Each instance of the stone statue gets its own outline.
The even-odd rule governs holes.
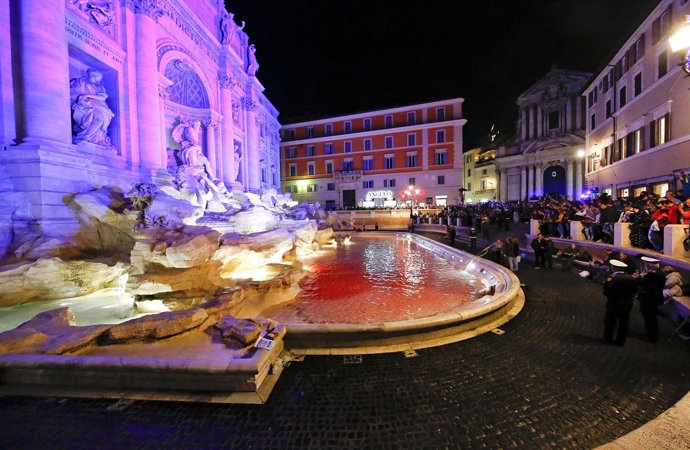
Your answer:
[[[247,72],[249,76],[254,76],[260,67],[255,55],[256,51],[256,48],[254,44],[251,44],[248,49],[248,53],[249,61]]]
[[[243,30],[246,24],[245,24],[244,20],[239,28],[234,21],[234,14],[229,12],[222,17],[220,22],[221,40],[221,44],[231,44],[236,34]]]
[[[175,161],[178,165],[170,170],[175,174],[177,187],[181,190],[189,191],[195,195],[194,204],[207,207],[213,203],[215,212],[223,209],[219,204],[233,202],[223,182],[215,177],[213,169],[209,160],[203,153],[200,143],[199,135],[202,122],[194,120],[190,123],[180,123],[172,131],[173,140],[180,145],[180,150],[175,151]]]
[[[232,179],[233,181],[237,181],[238,179],[241,161],[243,156],[239,146],[240,145],[236,144],[234,146],[234,151],[233,155],[234,161],[234,170]]]
[[[103,75],[99,70],[89,69],[85,77],[71,79],[70,84],[70,94],[72,113],[74,124],[74,143],[86,142],[111,147],[108,129],[114,114],[105,101],[109,97],[102,83]]]
[[[115,15],[113,1],[103,0],[70,0],[73,7],[89,18],[89,20],[95,23],[103,29],[110,32],[115,22]]]

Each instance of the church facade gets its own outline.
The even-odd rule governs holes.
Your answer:
[[[515,138],[496,149],[496,172],[498,188],[498,201],[526,200],[547,195],[561,196],[570,199],[579,199],[583,191],[584,181],[585,117],[586,104],[580,94],[592,74],[560,69],[553,69],[521,95],[517,101],[519,112]]]
[[[220,0],[24,0],[20,2],[0,1],[0,91],[3,97],[0,118],[0,190],[5,194],[0,206],[0,223],[23,223],[46,235],[69,235],[78,225],[64,202],[65,196],[110,184],[126,191],[140,180],[164,184],[172,181],[173,155],[187,148],[201,149],[197,157],[209,179],[233,189],[254,192],[280,187],[279,132],[278,112],[265,95],[257,74],[259,67],[255,47],[244,30],[245,23],[238,24]]]

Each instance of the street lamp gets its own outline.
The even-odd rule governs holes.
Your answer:
[[[409,200],[410,202],[410,216],[414,215],[413,214],[413,208],[417,197],[420,193],[420,190],[415,188],[414,186],[410,185],[404,193]]]
[[[672,52],[676,53],[685,52],[685,54],[682,58],[680,65],[686,74],[690,76],[690,16],[686,16],[685,22],[674,32],[668,40],[671,48]]]

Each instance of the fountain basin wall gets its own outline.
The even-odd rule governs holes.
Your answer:
[[[395,237],[408,239],[458,266],[465,266],[465,270],[479,276],[485,283],[496,287],[495,295],[485,296],[447,312],[427,317],[406,320],[384,321],[373,323],[297,323],[281,321],[287,326],[286,347],[317,352],[317,349],[383,346],[412,343],[446,337],[473,330],[495,323],[502,323],[513,317],[520,309],[515,307],[523,297],[519,281],[513,273],[498,264],[485,260],[418,235],[403,233],[395,233]]]

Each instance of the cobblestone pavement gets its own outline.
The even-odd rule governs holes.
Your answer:
[[[458,343],[419,351],[417,357],[406,358],[402,353],[363,356],[360,363],[349,363],[341,356],[310,356],[286,368],[267,404],[260,406],[52,398],[0,397],[0,448],[23,448],[244,448],[589,448],[606,443],[650,421],[690,391],[690,344],[671,336],[671,324],[661,319],[662,339],[656,345],[642,340],[643,325],[638,309],[633,310],[630,336],[624,348],[600,344],[603,326],[604,301],[600,286],[579,278],[576,273],[543,272],[523,263],[518,275],[525,287],[526,305],[521,314],[503,326],[504,335],[489,333]]]

